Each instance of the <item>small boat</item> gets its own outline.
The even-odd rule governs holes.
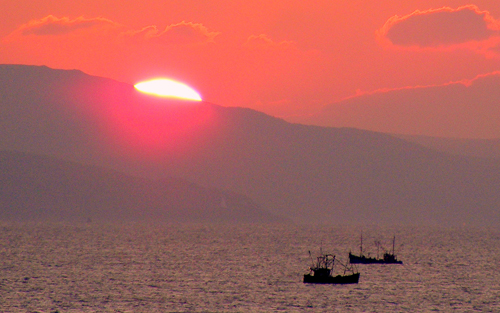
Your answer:
[[[357,284],[360,276],[359,272],[355,271],[353,267],[344,265],[335,259],[335,255],[329,254],[324,254],[321,252],[317,258],[315,263],[313,263],[308,274],[304,274],[303,283],[324,284]],[[333,277],[335,263],[339,263],[343,268],[344,271],[342,276],[339,274]],[[349,272],[351,274],[345,274]]]
[[[363,255],[362,248],[362,235],[361,237],[360,252],[359,256],[353,254],[349,251],[349,262],[353,264],[402,264],[404,263],[396,258],[395,251],[395,235],[393,241],[393,246],[392,253],[386,251],[383,255],[382,259],[370,257]]]

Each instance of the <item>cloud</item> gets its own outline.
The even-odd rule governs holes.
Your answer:
[[[476,5],[467,5],[455,9],[448,7],[438,8],[440,9],[418,10],[404,16],[394,16],[387,20],[384,26],[377,31],[378,38],[383,42],[390,45],[398,47],[430,48],[463,47],[467,47],[479,50],[486,50],[497,45],[500,34],[500,21],[492,17],[488,11],[481,11]]]
[[[128,38],[132,38],[144,41],[153,41],[168,44],[200,44],[214,42],[214,38],[221,33],[209,31],[203,24],[182,21],[182,22],[168,26],[162,31],[155,26],[148,26],[138,30],[127,29],[122,25],[105,18],[88,18],[80,17],[73,19],[66,17],[60,18],[50,15],[41,19],[32,21],[21,26],[6,38],[7,41],[31,35],[40,36],[53,36],[72,35],[79,31],[81,35],[84,32],[99,32],[103,35],[115,37]]]
[[[79,17],[74,19],[67,18],[69,17],[58,18],[52,15],[48,16],[38,20],[33,20],[28,23],[23,25],[14,32],[23,36],[30,35],[44,36],[53,35],[58,35],[70,33],[82,29],[86,29],[98,27],[121,27],[120,25],[104,18],[92,18],[88,19],[83,17]]]
[[[172,24],[166,27],[164,31],[160,31],[156,26],[149,26],[144,28],[139,31],[131,32],[130,34],[135,37],[147,40],[151,40],[165,44],[184,45],[209,43],[214,42],[214,38],[221,33],[219,32],[210,32],[207,27],[199,23],[195,23],[182,21],[182,22],[176,24]]]
[[[253,35],[249,37],[243,45],[244,47],[252,49],[287,49],[291,48],[295,49],[297,44],[293,41],[286,41],[276,42],[271,39],[265,34],[261,34],[259,35]]]
[[[151,38],[157,36],[160,32],[156,26],[148,26],[139,30],[129,31],[125,32],[124,35],[131,37],[138,38],[142,40]]]

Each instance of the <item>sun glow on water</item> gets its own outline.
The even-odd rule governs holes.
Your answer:
[[[160,78],[158,79],[154,79],[138,83],[133,87],[142,92],[162,97],[170,97],[180,99],[195,101],[202,101],[201,96],[193,89],[185,84],[169,79]]]

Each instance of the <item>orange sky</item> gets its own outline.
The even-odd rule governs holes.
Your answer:
[[[160,76],[178,79],[195,88],[206,101],[222,105],[250,107],[278,117],[299,117],[313,113],[322,107],[359,94],[369,94],[375,91],[441,85],[470,79],[500,70],[500,7],[497,0],[466,1],[386,0],[374,1],[332,0],[304,1],[193,0],[174,1],[162,0],[121,1],[115,0],[37,0],[25,1],[5,0],[0,3],[0,63],[33,64],[65,69],[79,69],[89,74],[107,77],[132,84],[151,77]],[[498,133],[473,135],[477,137],[500,137],[500,129]]]

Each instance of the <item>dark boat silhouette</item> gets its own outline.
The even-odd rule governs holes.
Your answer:
[[[321,250],[320,254],[313,263],[308,274],[304,274],[303,283],[324,284],[357,284],[359,280],[360,274],[351,266],[344,265],[335,259],[335,255],[329,254],[323,254]],[[335,265],[336,262],[343,267],[343,275],[339,275],[333,276]],[[349,272],[351,274],[345,274]]]
[[[395,251],[395,235],[393,238],[393,244],[392,253],[387,251],[383,254],[383,258],[379,259],[380,258],[369,257],[364,255],[362,249],[362,235],[361,237],[360,252],[359,256],[353,254],[349,251],[349,262],[353,264],[402,264],[404,263],[396,258]]]

